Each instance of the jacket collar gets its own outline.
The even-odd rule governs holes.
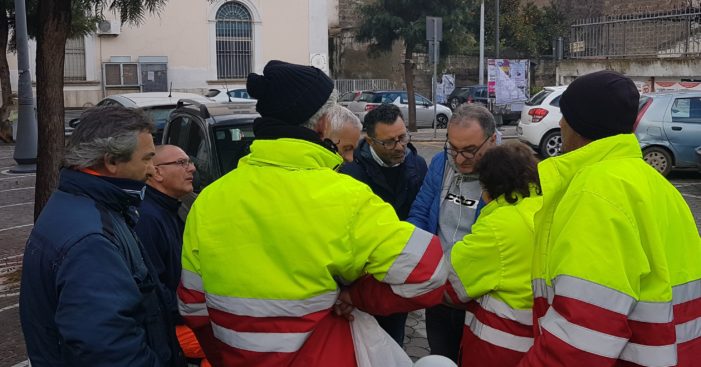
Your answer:
[[[131,208],[138,206],[142,200],[144,191],[145,183],[127,179],[123,179],[92,175],[71,169],[63,168],[60,173],[59,184],[58,189],[65,192],[88,197],[105,207],[123,214],[125,216],[130,215]]]
[[[304,140],[288,138],[282,138],[273,140],[260,140],[256,139],[252,144],[250,148],[251,153],[247,156],[242,158],[242,162],[255,165],[270,165],[293,169],[317,169],[324,168],[337,169],[343,161],[341,156],[318,144]]]
[[[582,170],[599,162],[610,160],[630,158],[642,158],[641,150],[637,139],[634,134],[622,134],[597,140],[571,152],[558,156],[549,158],[541,162],[538,167],[543,193],[548,196],[553,193],[557,193],[566,188],[575,176]]]
[[[146,184],[145,200],[150,200],[157,204],[157,205],[175,213],[179,210],[181,203],[177,198],[174,198]]]

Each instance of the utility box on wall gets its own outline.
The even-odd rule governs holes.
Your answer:
[[[143,92],[159,92],[168,91],[167,60],[167,56],[141,56],[138,60],[140,66],[141,76],[141,84]]]

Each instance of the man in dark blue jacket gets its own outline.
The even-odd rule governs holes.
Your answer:
[[[133,367],[174,366],[180,361],[174,334],[168,326],[170,321],[154,270],[133,230],[138,218],[137,208],[143,196],[144,182],[153,171],[152,158],[155,152],[151,133],[153,126],[146,115],[141,112],[120,107],[100,107],[84,113],[66,148],[65,167],[61,172],[59,186],[39,216],[27,242],[24,256],[20,298],[20,316],[28,354],[32,366],[129,366]]]
[[[406,220],[426,174],[427,168],[425,160],[417,154],[416,148],[410,144],[410,136],[407,132],[403,117],[398,107],[392,104],[382,104],[367,114],[364,119],[364,126],[367,132],[366,138],[360,142],[354,153],[354,159],[352,163],[347,163],[342,166],[340,172],[347,174],[370,186],[373,192],[386,202],[392,205],[400,220]],[[383,317],[376,317],[379,323],[383,328],[399,345],[403,345],[404,331],[407,313],[401,313]]]

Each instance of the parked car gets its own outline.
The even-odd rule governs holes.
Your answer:
[[[408,125],[408,99],[406,91],[362,91],[357,100],[348,104],[347,108],[357,115],[362,122],[366,114],[373,109],[383,103],[391,103],[397,105],[401,110]],[[434,127],[434,104],[428,99],[416,93],[415,92],[416,110],[416,119],[417,127]],[[441,105],[436,105],[436,124],[438,128],[445,128],[452,115],[452,111],[448,107]]]
[[[213,101],[218,102],[238,102],[257,101],[248,94],[246,87],[239,87],[234,89],[220,88],[212,88],[207,91],[203,96]]]
[[[550,157],[560,154],[562,141],[559,124],[562,115],[560,111],[559,104],[562,93],[566,90],[567,86],[554,86],[552,87],[546,87],[541,91],[530,98],[525,104],[524,108],[521,113],[521,117],[516,130],[518,139],[536,149],[544,159]]]
[[[701,91],[665,91],[656,93],[644,94],[641,98],[637,126],[635,133],[639,141],[645,160],[665,176],[674,169],[696,169],[698,160],[696,149],[701,141]]]
[[[260,116],[255,110],[255,103],[222,103],[208,101],[204,103],[199,103],[195,101],[183,100],[178,103],[176,110],[171,113],[164,130],[162,143],[176,145],[185,151],[194,163],[197,170],[193,182],[195,192],[199,192],[207,185],[237,167],[240,158],[248,154],[250,145],[254,139],[253,130],[253,120]]]
[[[201,103],[208,102],[209,100],[197,94],[190,93],[168,92],[145,92],[143,93],[132,93],[111,95],[98,102],[96,106],[121,106],[129,108],[137,108],[141,109],[149,115],[155,124],[156,130],[154,133],[154,142],[158,144],[161,140],[162,132],[169,115],[176,107],[178,100],[185,99],[196,101]],[[73,128],[79,123],[78,118],[69,122],[69,126]]]
[[[339,96],[338,100],[338,104],[339,104],[345,107],[348,107],[352,102],[357,101],[360,96],[362,92],[360,91],[351,91],[343,93]]]
[[[507,124],[513,121],[517,121],[521,115],[521,111],[513,111],[511,105],[499,105],[496,109],[494,106],[490,106],[488,89],[487,85],[471,85],[473,86],[456,87],[447,98],[448,104],[452,111],[456,110],[462,103],[475,103],[483,105],[484,107],[491,108],[491,112],[501,114],[504,124]]]

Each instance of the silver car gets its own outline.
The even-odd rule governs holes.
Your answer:
[[[367,113],[381,104],[386,103],[394,104],[399,107],[404,117],[405,123],[408,123],[408,97],[406,91],[363,91],[354,101],[349,103],[347,107],[350,111],[357,115],[362,122]],[[416,121],[417,127],[425,128],[434,126],[434,104],[428,99],[415,92]],[[436,124],[438,128],[446,128],[448,122],[452,115],[452,111],[447,107],[440,104],[436,106]]]
[[[695,149],[701,141],[701,91],[667,91],[641,95],[637,126],[635,133],[639,141],[645,161],[658,170],[661,174],[666,176],[672,169],[693,169],[697,168]]]

